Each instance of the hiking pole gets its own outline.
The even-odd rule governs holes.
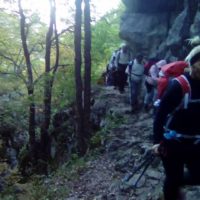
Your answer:
[[[140,170],[144,167],[144,168],[141,173],[137,180],[136,181],[134,185],[134,187],[137,187],[137,185],[141,178],[144,174],[147,169],[154,159],[156,157],[152,154],[150,154],[139,166],[137,166],[135,170],[126,176],[125,177],[123,180],[123,182],[127,182]]]
[[[149,166],[152,162],[154,160],[155,156],[152,155],[149,159],[144,168],[142,172],[138,178],[133,186],[135,188],[136,188],[138,183],[142,177]]]

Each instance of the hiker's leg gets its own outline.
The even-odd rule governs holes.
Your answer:
[[[135,106],[136,104],[136,109],[139,110],[140,108],[141,102],[140,101],[141,97],[140,99],[141,92],[142,80],[140,80],[136,82],[135,85],[135,93],[136,97],[135,95],[136,101]]]
[[[117,83],[119,91],[122,92],[124,88],[123,87],[123,73],[120,69],[118,72],[118,79]]]
[[[121,71],[122,83],[122,91],[124,91],[125,86],[127,83],[127,74],[125,73],[126,67],[128,65],[122,65],[121,67],[122,73]]]
[[[162,158],[163,164],[165,170],[165,174],[166,176],[163,189],[165,200],[176,200],[178,197],[179,193],[179,189],[182,184],[184,167],[183,159],[180,152],[182,152],[181,147],[179,143],[175,141],[165,141],[166,155]]]
[[[150,91],[149,85],[145,80],[145,92],[144,101],[144,105],[148,105],[149,101]]]
[[[121,81],[122,91],[124,91],[125,86],[126,82],[125,84],[126,79],[126,75],[124,71],[123,70],[121,74],[122,80],[121,79],[122,83]]]
[[[145,90],[144,105],[144,110],[147,111],[149,110],[153,103],[153,86],[151,85],[146,81],[145,84],[146,92]]]
[[[130,80],[130,103],[133,111],[134,111],[136,104],[136,100],[137,102],[136,97],[136,85],[134,81],[132,80]]]
[[[195,144],[197,145],[192,145],[191,148],[189,148],[187,155],[186,165],[187,167],[188,171],[184,176],[184,184],[187,185],[200,185],[200,153],[200,144]]]
[[[114,87],[117,87],[117,71],[113,71],[112,76],[113,74],[113,83]]]
[[[165,170],[165,174],[166,176],[163,189],[165,200],[176,200],[178,196],[179,192],[179,187],[180,187],[183,174],[183,164],[179,162],[176,162],[178,161],[173,159],[167,158],[169,159],[163,159],[163,165]]]
[[[127,80],[128,82],[128,76],[125,72],[124,70],[124,85],[127,86],[128,84]]]

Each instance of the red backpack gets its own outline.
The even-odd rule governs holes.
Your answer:
[[[163,95],[165,91],[169,81],[170,80],[173,78],[178,77],[183,74],[186,67],[188,67],[188,63],[184,61],[176,61],[165,65],[161,68],[161,72],[162,76],[158,78],[157,90],[158,94],[157,95],[157,99],[160,99]],[[177,79],[181,85],[181,87],[183,83],[183,88],[185,84],[184,80],[181,80],[184,78],[178,78]],[[180,81],[178,80],[180,79]]]
[[[183,95],[184,95],[183,108],[186,109],[190,98],[191,96],[191,89],[190,84],[186,77],[184,76],[186,75],[181,75],[175,78],[175,80],[179,82],[180,86],[181,86]]]

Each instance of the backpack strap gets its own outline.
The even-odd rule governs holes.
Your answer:
[[[130,61],[128,64],[128,75],[131,75],[132,68],[134,61]]]
[[[171,114],[169,114],[168,118],[164,127],[164,128],[167,132],[169,130],[168,127],[172,120],[175,112],[180,109],[182,108],[186,109],[188,108],[188,104],[191,97],[191,89],[190,84],[185,75],[181,75],[177,77],[172,80],[176,80],[180,85],[182,89],[183,97],[183,98],[181,102],[175,109]]]
[[[191,89],[190,84],[185,75],[181,75],[175,78],[175,81],[176,79],[179,83],[182,89],[183,93],[183,94],[190,93],[191,93]]]
[[[175,78],[175,79],[180,85],[181,86],[184,97],[183,100],[184,109],[187,109],[189,100],[191,96],[191,89],[190,84],[185,75],[181,75]]]
[[[119,60],[121,55],[121,51],[120,49],[117,53],[116,58],[116,64],[118,67]]]

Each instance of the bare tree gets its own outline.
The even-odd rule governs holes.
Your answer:
[[[57,30],[56,25],[56,7],[55,0],[49,0],[50,6],[50,17],[49,28],[46,37],[46,41],[45,62],[45,75],[44,96],[44,121],[41,130],[41,145],[42,151],[41,151],[43,163],[44,163],[42,171],[46,173],[48,172],[47,168],[48,166],[48,161],[51,157],[50,153],[51,147],[51,141],[49,132],[49,128],[51,121],[51,109],[52,95],[52,91],[55,75],[57,71],[59,63],[59,42]],[[55,61],[53,68],[51,68],[51,56],[52,42],[54,38],[55,40],[55,44],[56,48],[55,53],[56,56]]]
[[[34,89],[33,76],[31,60],[30,58],[30,54],[27,43],[26,26],[25,17],[21,4],[21,0],[18,0],[18,5],[20,17],[20,29],[22,45],[25,59],[26,63],[27,71],[27,79],[26,84],[28,92],[29,99],[31,99],[30,103],[29,104],[29,143],[32,157],[31,155],[31,157],[33,162],[35,162],[36,161],[35,156],[36,158],[35,151],[35,112],[34,93]]]
[[[82,89],[83,91],[81,72],[82,58],[81,45],[81,41],[82,33],[81,35],[82,19],[82,10],[81,8],[82,0],[76,0],[75,3],[76,7],[75,22],[75,34],[74,38],[75,54],[75,74],[76,94],[76,104],[77,124],[77,128],[78,142],[78,146],[80,154],[84,154],[86,147],[86,145],[84,139],[84,123],[83,108]]]
[[[84,33],[85,35],[84,40],[85,38],[84,45],[84,61],[85,66],[84,81],[84,118],[85,136],[87,139],[89,136],[91,127],[90,126],[90,111],[91,101],[90,103],[91,97],[91,52],[91,36],[90,11],[90,0],[84,0],[85,4],[84,11]]]
[[[90,97],[91,85],[90,87],[91,81],[91,58],[90,53],[91,45],[91,41],[90,18],[90,9],[89,0],[84,1],[85,5],[84,14],[84,33],[85,38],[84,45],[84,65],[85,63],[84,72],[84,87],[81,72],[82,58],[82,54],[81,50],[82,46],[81,44],[82,40],[82,10],[81,8],[82,0],[76,0],[76,5],[75,26],[75,38],[74,42],[75,46],[75,71],[76,93],[76,98],[77,124],[78,146],[78,150],[80,155],[84,155],[86,153],[87,149],[87,141],[89,136],[90,130],[89,122],[90,116]]]

